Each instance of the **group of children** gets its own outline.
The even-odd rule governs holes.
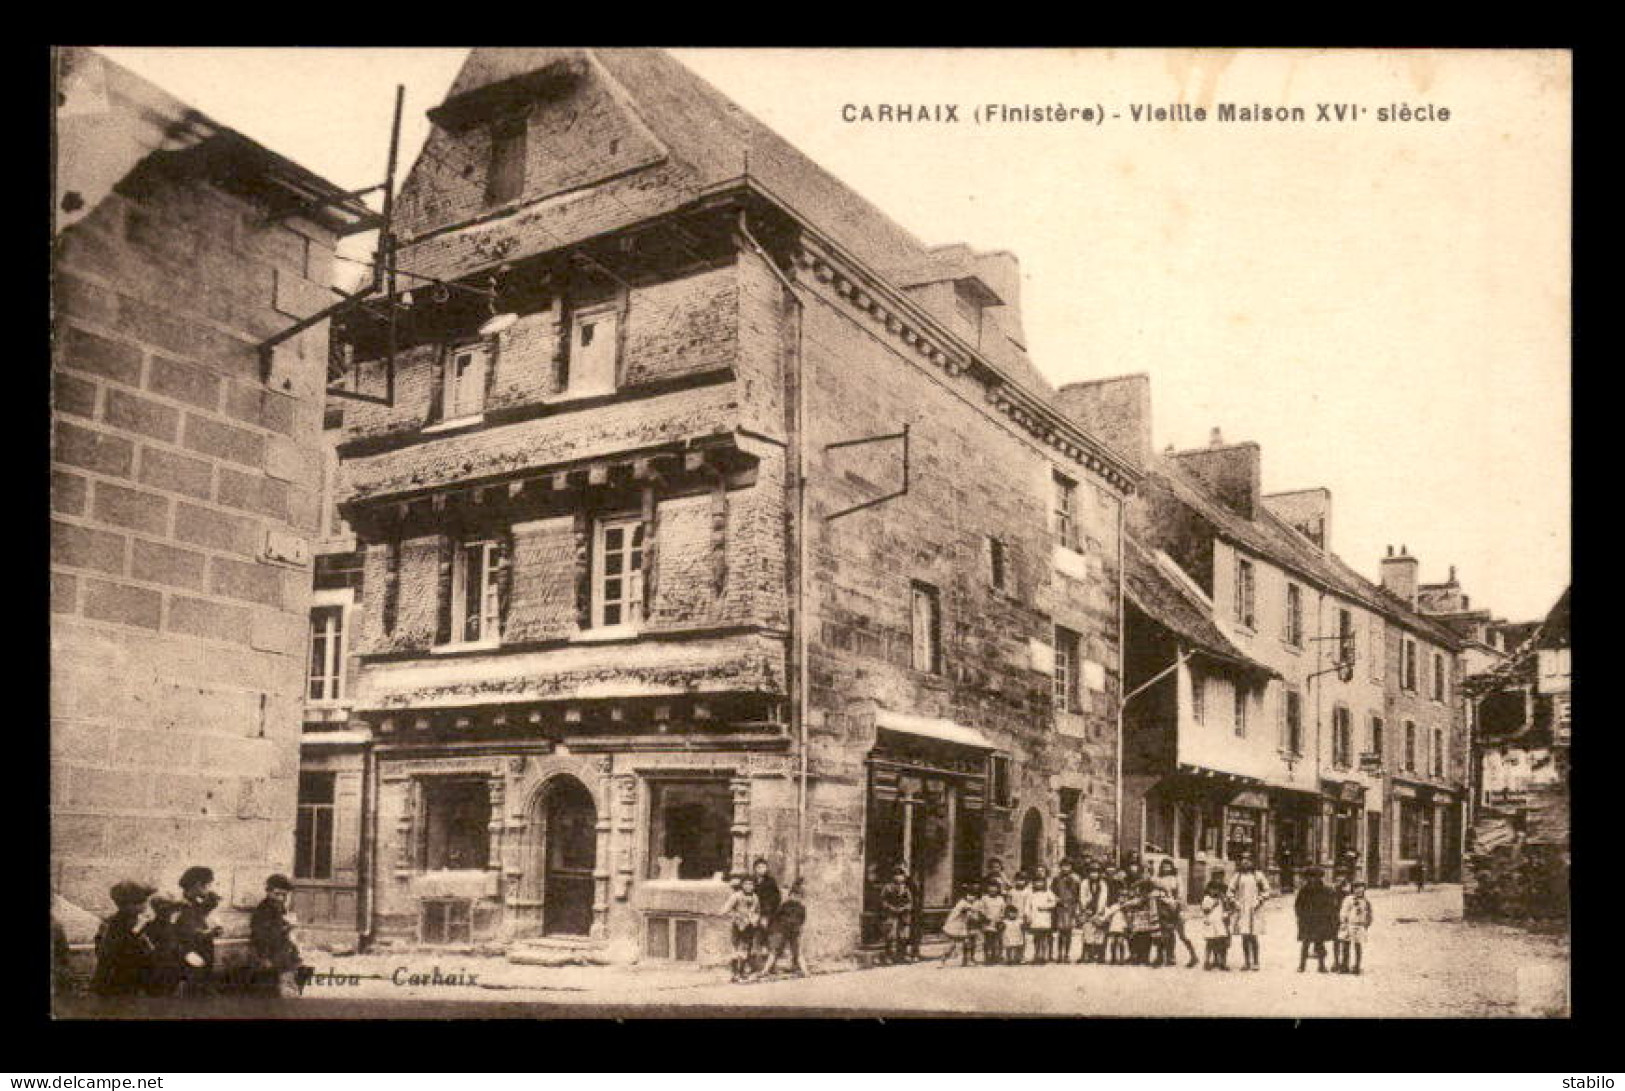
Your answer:
[[[1173,883],[1141,875],[1136,864],[1107,872],[1100,864],[1086,864],[1080,875],[1070,861],[1062,861],[1053,880],[1044,866],[1030,873],[1020,872],[1007,884],[996,866],[982,882],[965,884],[945,923],[943,932],[952,941],[942,965],[958,957],[963,964],[1020,964],[1027,961],[1030,946],[1032,964],[1071,961],[1074,940],[1079,943],[1079,963],[1163,965],[1174,962],[1176,941],[1183,941],[1194,966],[1195,952],[1186,936],[1177,890],[1177,875],[1169,871]]]
[[[215,941],[223,932],[211,916],[221,901],[213,889],[214,873],[205,866],[188,867],[180,878],[180,898],[161,897],[152,886],[133,881],[118,882],[109,890],[116,912],[103,920],[95,940],[96,963],[91,982],[91,992],[101,996],[203,997],[216,989]],[[287,909],[294,884],[283,875],[271,875],[266,883],[266,896],[251,915],[249,940],[254,988],[284,996],[298,995],[306,972],[293,936],[297,918]]]
[[[1175,966],[1181,946],[1188,956],[1187,968],[1198,965],[1195,949],[1187,933],[1179,875],[1171,861],[1163,860],[1155,877],[1145,874],[1134,861],[1113,870],[1092,862],[1079,869],[1063,860],[1053,880],[1045,868],[1019,873],[1007,884],[997,866],[980,882],[965,883],[943,926],[951,945],[940,963],[945,966],[958,959],[962,965],[1070,962],[1075,939],[1080,944],[1079,963]],[[1325,971],[1323,942],[1335,943],[1335,972],[1359,973],[1366,933],[1373,918],[1364,883],[1345,880],[1335,892],[1321,883],[1319,869],[1311,869],[1296,904],[1305,959],[1315,950]],[[1228,971],[1231,937],[1242,938],[1243,970],[1259,969],[1260,908],[1269,895],[1267,881],[1246,859],[1228,884],[1216,875],[1207,883],[1201,903],[1201,929],[1205,944],[1204,970]],[[893,927],[902,923],[904,878],[900,873],[882,894],[882,910]],[[885,895],[894,890],[900,893],[893,903]]]
[[[731,924],[732,956],[730,960],[731,982],[743,982],[776,973],[780,960],[787,957],[789,970],[801,976],[807,975],[801,953],[801,938],[806,920],[802,883],[798,877],[791,884],[787,894],[782,894],[765,858],[757,857],[750,874],[733,877],[730,881],[731,891],[722,911]]]

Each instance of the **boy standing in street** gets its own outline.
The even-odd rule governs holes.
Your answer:
[[[884,957],[888,962],[897,963],[906,961],[914,906],[914,896],[904,868],[898,866],[893,873],[891,881],[882,888],[880,901],[885,952]]]
[[[773,974],[781,957],[788,951],[791,970],[800,976],[808,975],[801,957],[801,938],[806,918],[802,880],[798,878],[792,882],[787,895],[779,906],[773,920],[774,949],[764,974]]]
[[[253,912],[250,924],[250,941],[256,978],[263,982],[265,990],[281,998],[294,998],[302,994],[302,958],[293,937],[297,918],[287,909],[293,888],[291,881],[284,875],[274,874],[266,880],[266,896]]]

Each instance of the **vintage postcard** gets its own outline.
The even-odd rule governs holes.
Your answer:
[[[60,1018],[898,1015],[1553,1017],[1569,1016],[1571,54],[1563,51],[1199,50],[189,49],[63,47],[54,51],[50,802],[54,1014]]]

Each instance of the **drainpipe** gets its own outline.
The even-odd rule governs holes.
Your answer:
[[[1125,586],[1126,551],[1124,530],[1127,497],[1119,497],[1117,518],[1117,540],[1119,551],[1117,602],[1118,674],[1119,693],[1122,694],[1126,678],[1126,645],[1124,600]],[[1122,861],[1123,753],[1125,734],[1124,710],[1130,695],[1120,697],[1117,703],[1116,730],[1116,747],[1114,777],[1114,853],[1117,860]]]
[[[789,414],[793,436],[789,446],[794,497],[793,531],[795,563],[792,577],[791,656],[795,678],[791,689],[790,728],[797,745],[797,806],[793,877],[800,880],[804,871],[809,779],[807,708],[809,701],[808,668],[808,645],[806,617],[808,554],[806,474],[804,371],[802,362],[804,303],[794,285],[749,231],[746,211],[741,208],[738,218],[739,237],[779,280],[786,300],[794,306],[794,334],[786,367],[786,394],[791,403]]]

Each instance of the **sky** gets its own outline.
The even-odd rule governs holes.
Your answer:
[[[1515,621],[1542,617],[1570,579],[1570,269],[1571,69],[1568,55],[1542,52],[682,50],[673,54],[931,246],[954,242],[1013,252],[1022,263],[1021,306],[1031,357],[1054,384],[1140,372],[1151,375],[1155,446],[1201,447],[1218,426],[1227,442],[1259,442],[1265,492],[1324,486],[1333,492],[1332,548],[1371,579],[1389,544],[1419,557],[1423,582],[1444,581],[1452,564],[1473,604]],[[406,86],[402,177],[429,130],[424,112],[442,100],[466,49],[105,49],[103,53],[213,117],[349,189],[382,181],[395,84]],[[1094,107],[1100,121],[977,123],[973,112],[986,103]],[[955,105],[958,122],[849,122],[843,115],[883,104]],[[1304,122],[1219,122],[1218,104],[1304,107]],[[1133,121],[1132,105],[1205,107],[1207,121]],[[1363,110],[1351,121],[1317,122],[1317,103],[1347,103]],[[1432,106],[1434,120],[1378,121],[1378,110]]]

